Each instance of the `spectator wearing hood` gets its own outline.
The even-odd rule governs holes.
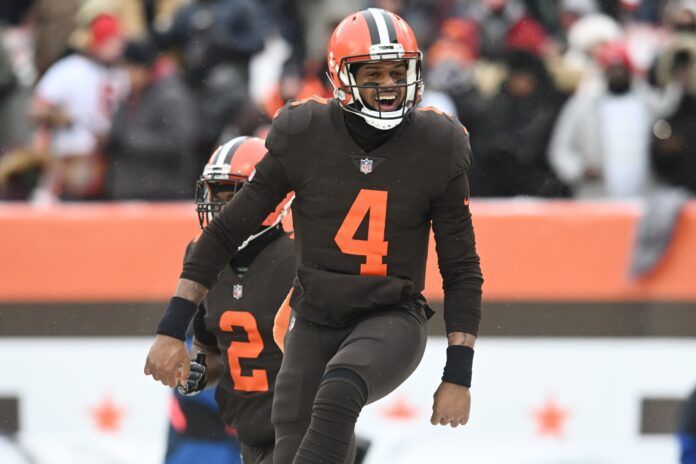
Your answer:
[[[194,149],[196,129],[196,122],[193,101],[185,85],[173,70],[173,66],[164,58],[158,59],[156,49],[147,42],[130,42],[126,48],[124,58],[131,89],[129,97],[120,107],[114,117],[112,129],[107,146],[108,160],[107,192],[110,199],[121,200],[133,199],[154,200],[187,199],[192,195],[190,187],[197,171]]]
[[[623,43],[613,42],[600,47],[596,58],[602,70],[602,85],[583,87],[566,103],[557,121],[552,137],[549,155],[550,164],[560,179],[571,186],[576,196],[582,198],[615,198],[640,197],[650,190],[653,180],[649,160],[650,131],[654,122],[660,117],[670,112],[680,97],[681,92],[679,84],[669,85],[663,94],[656,94],[635,74],[631,60]]]

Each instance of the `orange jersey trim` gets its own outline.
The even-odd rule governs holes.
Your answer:
[[[295,288],[291,288],[287,296],[281,305],[274,319],[273,334],[274,341],[281,351],[284,352],[284,339],[289,327],[290,318],[292,309],[290,305],[290,300]]]

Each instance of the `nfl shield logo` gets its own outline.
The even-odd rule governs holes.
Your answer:
[[[364,175],[371,173],[373,169],[373,160],[368,158],[361,158],[360,161],[360,170]]]
[[[233,287],[233,296],[235,299],[239,299],[242,297],[243,293],[243,286],[240,284],[235,284]]]

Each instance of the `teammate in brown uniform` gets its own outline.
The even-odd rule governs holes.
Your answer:
[[[312,99],[288,104],[275,118],[266,143],[268,152],[249,181],[204,232],[196,249],[184,266],[177,291],[159,325],[158,336],[148,356],[145,371],[173,385],[186,379],[188,358],[171,334],[178,334],[237,247],[290,190],[296,192],[293,214],[298,264],[292,299],[293,317],[285,341],[285,355],[276,383],[272,417],[276,432],[274,463],[343,463],[361,407],[390,393],[412,373],[422,357],[426,340],[426,320],[432,313],[422,296],[430,227],[434,232],[445,297],[444,314],[449,343],[444,374],[435,395],[431,423],[455,426],[468,422],[473,348],[479,324],[482,280],[468,204],[469,192],[466,171],[473,162],[467,132],[455,118],[432,109],[415,110],[422,90],[421,55],[412,31],[402,18],[384,10],[370,9],[349,15],[336,27],[328,49],[329,72],[335,87],[335,100]]]
[[[206,353],[207,367],[204,373],[198,365],[192,363],[192,372],[187,385],[179,389],[182,394],[194,394],[205,388],[217,385],[215,396],[221,416],[226,424],[235,428],[242,447],[243,463],[248,464],[271,464],[274,444],[274,429],[270,422],[273,388],[283,355],[274,342],[272,332],[275,315],[291,287],[295,272],[296,260],[292,241],[282,227],[281,220],[291,203],[289,197],[266,218],[260,228],[243,243],[239,250],[226,265],[217,282],[207,294],[194,319],[194,337],[192,353],[195,358],[199,352]],[[251,137],[238,137],[221,146],[214,152],[197,184],[196,201],[200,224],[202,229],[238,191],[266,152],[263,140]],[[195,241],[189,245],[186,255],[192,254],[196,245]]]

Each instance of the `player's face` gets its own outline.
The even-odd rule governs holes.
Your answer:
[[[214,201],[225,202],[225,203],[229,202],[232,198],[234,194],[233,192],[226,191],[224,192],[220,192],[216,193],[212,196]]]
[[[243,184],[243,181],[234,181],[230,182],[212,182],[208,184],[209,197],[209,201],[215,202],[226,203],[230,201]]]
[[[407,71],[405,61],[382,61],[384,62],[368,63],[360,66],[356,74],[356,83],[361,87],[359,90],[362,101],[375,110],[386,112],[394,111],[400,108],[405,98],[406,90],[406,86],[397,86],[397,84],[405,84],[407,79]]]

